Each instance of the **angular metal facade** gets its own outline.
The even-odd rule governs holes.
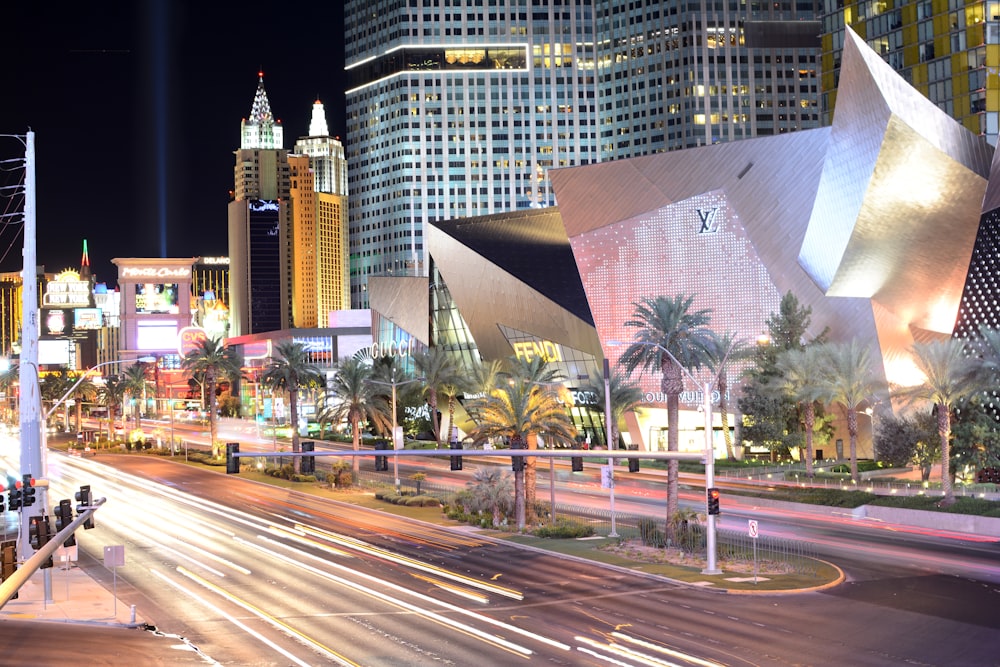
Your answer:
[[[852,34],[844,50],[838,114],[831,127],[553,171],[551,177],[558,208],[432,224],[428,234],[429,250],[484,358],[510,356],[514,332],[615,362],[623,349],[608,342],[630,340],[635,331],[622,326],[642,298],[692,294],[695,308],[712,309],[712,329],[752,341],[767,330],[766,323],[784,294],[791,291],[812,313],[811,336],[826,330],[831,341],[857,338],[870,346],[887,380],[906,381],[914,369],[907,352],[913,342],[953,334],[963,289],[977,291],[977,308],[995,295],[992,267],[997,233],[982,239],[983,254],[969,273],[984,197],[996,208],[1000,195],[986,188],[994,149],[931,105]],[[642,376],[641,388],[654,395],[659,389],[659,376]]]

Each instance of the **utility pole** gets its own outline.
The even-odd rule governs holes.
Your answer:
[[[22,281],[22,321],[19,375],[21,398],[19,409],[20,425],[20,466],[22,475],[30,475],[36,479],[46,479],[45,454],[41,446],[41,430],[44,426],[41,417],[41,401],[38,366],[38,348],[39,326],[36,243],[35,134],[29,130],[26,135],[24,213],[24,235]],[[31,511],[21,511],[20,549],[24,561],[32,554],[28,538]],[[44,581],[45,601],[52,601],[51,573],[46,569]],[[48,506],[47,487],[43,486],[39,490],[39,505],[43,513]]]

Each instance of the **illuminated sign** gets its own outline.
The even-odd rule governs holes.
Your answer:
[[[397,356],[402,357],[413,355],[414,340],[412,338],[406,341],[373,342],[370,348],[371,358],[375,359],[381,357]]]
[[[526,362],[530,362],[534,357],[539,357],[546,362],[559,362],[563,360],[560,346],[552,341],[542,340],[536,341],[523,341],[512,343],[513,350],[516,357]]]
[[[178,300],[178,286],[175,282],[170,284],[141,283],[136,284],[135,313],[179,313]]]
[[[74,329],[100,329],[103,325],[103,314],[101,308],[78,308],[74,310]]]
[[[66,314],[64,310],[47,310],[45,319],[47,330],[49,334],[58,335],[63,335],[66,325]]]
[[[271,200],[251,200],[249,203],[249,209],[254,212],[269,211],[279,211],[279,202]]]
[[[245,361],[267,358],[271,356],[271,341],[268,340],[245,343],[243,346],[243,357]]]
[[[201,342],[208,339],[207,333],[204,329],[197,327],[183,327],[178,332],[178,352],[180,356],[185,357],[197,348]]]
[[[679,402],[688,405],[702,405],[704,398],[704,393],[701,391],[684,390],[679,395]],[[643,395],[643,401],[648,404],[663,403],[667,403],[667,395],[661,391],[655,392],[645,392]],[[718,404],[720,400],[720,394],[718,390],[713,390],[711,396],[711,403]],[[727,402],[730,398],[730,393],[727,388],[726,394]]]
[[[90,305],[90,285],[88,281],[81,281],[78,273],[71,270],[62,272],[46,284],[46,291],[43,297],[43,306],[58,306],[62,307],[85,306]]]
[[[200,263],[206,265],[229,265],[230,261],[228,257],[221,257],[203,257],[200,259]]]
[[[177,340],[177,328],[175,322],[156,321],[158,322],[139,322],[136,329],[136,349],[146,351],[160,351],[173,349]]]
[[[190,267],[180,267],[176,268],[164,267],[122,267],[122,277],[149,278],[190,278],[191,272]]]

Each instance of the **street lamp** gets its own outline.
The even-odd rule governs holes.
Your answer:
[[[714,487],[714,447],[712,441],[712,431],[713,425],[711,409],[712,381],[708,380],[702,384],[698,382],[685,366],[680,363],[672,353],[661,344],[649,341],[633,341],[631,344],[658,348],[671,359],[694,384],[702,390],[703,396],[703,410],[705,422],[705,442],[704,446],[705,460],[705,470],[706,502],[708,490]],[[708,513],[707,518],[706,544],[707,556],[707,567],[701,572],[705,574],[722,574],[717,565],[716,520],[715,514]],[[720,364],[724,364],[727,357],[735,345],[735,340],[733,345],[726,351]],[[627,344],[620,341],[613,340],[606,343],[610,346],[617,346]],[[669,424],[671,429],[676,428],[675,424]]]
[[[372,379],[367,380],[373,384],[391,387],[392,432],[394,455],[393,463],[394,469],[394,476],[396,492],[400,493],[400,481],[398,469],[398,450],[402,448],[403,444],[403,440],[401,428],[397,426],[397,387],[402,386],[416,382],[421,382],[427,379],[423,377],[418,377],[402,381],[396,381],[395,368],[393,368],[390,382],[386,382]]]

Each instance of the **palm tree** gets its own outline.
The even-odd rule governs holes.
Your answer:
[[[41,379],[39,390],[43,401],[47,401],[53,404],[65,395],[65,394],[72,386],[75,379],[64,369],[56,373],[47,375]],[[68,429],[68,405],[65,408],[66,425]],[[43,410],[43,414],[47,414],[48,411]]]
[[[368,362],[352,357],[346,357],[338,363],[332,379],[324,394],[321,408],[317,417],[321,424],[329,423],[338,424],[346,420],[350,425],[352,435],[353,451],[360,452],[361,422],[370,421],[378,428],[390,428],[391,422],[384,401],[380,399],[381,390],[370,382],[372,375],[372,368]],[[355,456],[353,460],[353,474],[356,482],[360,470],[359,457]]]
[[[605,387],[606,383],[610,397],[611,420],[609,425],[611,433],[610,440],[607,444],[609,449],[615,448],[619,440],[620,432],[619,425],[625,414],[634,409],[637,404],[641,402],[643,395],[642,390],[636,385],[630,382],[627,376],[622,374],[617,364],[609,376],[607,383],[602,381],[589,385],[586,389],[589,400],[588,405],[590,409],[603,415],[606,408],[606,396]]]
[[[715,384],[719,394],[719,410],[727,456],[730,461],[735,460],[735,454],[733,448],[733,442],[728,420],[728,373],[732,365],[747,359],[755,350],[744,341],[737,339],[735,333],[727,332],[722,335],[713,335],[712,344],[707,348],[704,362],[715,378]]]
[[[74,390],[72,395],[76,403],[76,426],[78,432],[82,431],[82,413],[83,403],[95,400],[99,388],[86,376],[79,380]]]
[[[192,377],[203,375],[209,401],[209,407],[208,411],[212,452],[213,457],[219,457],[219,445],[217,441],[216,406],[216,386],[219,379],[225,377],[231,377],[240,373],[240,359],[234,350],[226,346],[222,341],[207,338],[198,342],[195,347],[182,359],[181,366]]]
[[[948,338],[926,343],[917,343],[912,346],[913,361],[926,379],[921,384],[896,390],[895,395],[909,401],[922,400],[932,402],[936,410],[937,430],[940,442],[942,490],[944,497],[943,504],[948,505],[955,503],[950,466],[951,411],[957,402],[982,390],[983,385],[979,371],[979,360],[970,355],[965,342],[959,339]]]
[[[109,442],[113,440],[114,423],[115,415],[127,392],[123,380],[118,376],[108,376],[98,391],[98,401],[108,409],[108,438]]]
[[[804,457],[807,477],[812,478],[814,474],[813,463],[813,438],[816,414],[815,403],[823,399],[825,394],[825,385],[822,380],[824,360],[822,348],[818,345],[799,349],[793,348],[781,352],[777,358],[776,366],[780,373],[778,388],[803,408],[806,449]]]
[[[494,528],[500,527],[503,515],[510,505],[511,490],[510,476],[501,470],[489,468],[479,468],[474,472],[472,480],[466,484],[473,501],[475,511],[487,510],[491,512],[492,518],[492,524]]]
[[[859,481],[857,461],[858,408],[863,402],[870,401],[879,393],[885,390],[883,384],[875,377],[869,349],[855,339],[847,343],[826,343],[820,346],[823,369],[820,379],[822,385],[821,394],[826,401],[840,404],[846,412],[850,446],[850,465],[851,477],[854,482]]]
[[[324,386],[324,377],[317,367],[309,361],[305,345],[292,341],[284,341],[275,345],[274,350],[277,355],[270,358],[260,380],[261,384],[270,390],[287,392],[289,397],[289,410],[292,426],[292,453],[299,453],[301,448],[298,421],[298,397],[300,390]],[[297,474],[301,470],[301,457],[294,457],[294,469]]]
[[[541,435],[548,439],[570,445],[575,441],[576,431],[565,409],[561,404],[555,391],[547,387],[531,384],[514,377],[512,382],[506,382],[500,379],[494,389],[475,400],[477,417],[481,421],[469,432],[474,444],[481,444],[496,438],[506,438],[513,447],[528,442],[528,438]],[[515,472],[515,511],[517,518],[518,529],[523,531],[526,520],[526,495],[524,467]]]
[[[11,386],[19,381],[19,364],[12,364],[6,371],[0,371],[0,388],[8,398],[12,396]],[[3,407],[4,417],[11,417],[13,410],[13,404],[5,401]]]
[[[693,297],[678,295],[672,299],[665,297],[648,298],[634,304],[633,319],[626,321],[624,326],[637,328],[633,343],[628,346],[619,361],[630,375],[639,367],[658,370],[662,373],[661,388],[667,399],[668,427],[668,452],[679,452],[679,398],[683,389],[684,371],[700,367],[704,362],[707,350],[714,340],[712,332],[707,328],[711,311],[707,309],[692,311]],[[668,462],[667,519],[675,514],[678,508],[678,460],[672,459]]]
[[[414,366],[418,375],[424,378],[423,394],[425,395],[430,412],[432,431],[438,447],[442,444],[441,426],[438,417],[438,395],[446,385],[454,385],[462,376],[453,356],[442,347],[430,347],[413,355]]]
[[[558,393],[561,388],[561,381],[565,377],[557,367],[550,365],[543,357],[534,357],[527,361],[516,357],[508,358],[508,383],[520,382],[540,392],[549,392],[559,402]],[[527,523],[534,523],[536,519],[535,510],[537,482],[537,459],[533,457],[524,457],[524,483],[526,518]],[[537,432],[525,433],[524,440],[529,450],[537,450],[538,446]]]
[[[133,402],[133,413],[136,430],[141,428],[141,403],[146,391],[150,384],[147,378],[147,365],[142,362],[138,362],[125,369],[122,378],[126,393],[130,395]]]

